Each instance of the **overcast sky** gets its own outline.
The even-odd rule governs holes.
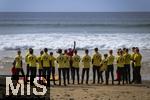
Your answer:
[[[150,0],[0,0],[0,12],[12,12],[10,11],[17,12],[15,11],[24,12],[114,12],[131,11],[150,11]]]

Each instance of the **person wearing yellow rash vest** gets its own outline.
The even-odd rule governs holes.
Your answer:
[[[99,75],[100,63],[102,59],[101,55],[98,51],[98,48],[96,48],[94,49],[95,53],[92,58],[93,70],[93,84],[95,84],[96,71],[97,73],[97,78],[98,82],[97,83],[101,82],[100,81]]]
[[[135,70],[134,67],[135,69],[134,64],[134,57],[136,53],[135,54],[135,49],[137,48],[133,47],[132,48],[131,60],[132,70],[132,75],[133,77],[131,83],[134,83],[135,81],[135,76],[136,78],[135,74]]]
[[[107,72],[106,79],[107,83],[106,81],[107,85],[109,81],[109,73],[111,73],[112,80],[112,84],[114,84],[114,61],[115,57],[113,55],[113,50],[110,50],[109,53],[109,55],[107,59],[108,60],[107,67]]]
[[[136,48],[135,51],[136,53],[134,57],[134,62],[135,76],[136,76],[135,79],[135,83],[137,84],[141,84],[142,83],[141,76],[141,72],[140,74],[141,68],[142,55],[140,53],[138,48]]]
[[[104,60],[103,58],[100,64],[100,72],[101,84],[104,82],[103,77],[103,72],[105,72],[105,77],[106,79],[107,72],[107,68],[108,58],[108,54],[104,54]],[[108,85],[107,81],[106,80],[106,85]]]
[[[31,86],[35,85],[33,83],[35,77],[36,77],[37,63],[37,59],[35,55],[34,56],[34,52],[32,48],[29,52],[30,53],[27,59],[28,59],[29,65],[29,72],[31,73],[30,78],[30,82]]]
[[[124,67],[125,75],[125,79],[127,84],[130,83],[131,83],[131,82],[130,78],[131,80],[130,75],[130,68],[131,56],[128,52],[128,49],[125,49],[125,52],[123,56],[124,56]]]
[[[53,84],[56,85],[55,80],[55,63],[56,59],[53,55],[53,52],[50,52],[50,64],[52,75],[53,80]]]
[[[64,86],[66,86],[66,72],[64,64],[65,59],[63,54],[62,53],[62,49],[58,49],[57,53],[60,55],[56,58],[56,60],[58,64],[58,68],[59,80],[59,84],[61,87],[61,72],[63,74]]]
[[[77,76],[78,85],[80,81],[79,74],[79,68],[80,70],[79,66],[81,58],[80,57],[77,53],[77,50],[75,50],[74,53],[75,54],[72,58],[73,62],[73,69],[74,67],[73,74],[73,85],[75,81],[75,75],[78,75]],[[76,73],[77,74],[75,74],[75,73]]]
[[[17,80],[19,79],[19,72],[21,72],[23,77],[25,77],[24,74],[25,76],[22,66],[22,60],[21,51],[19,49],[17,52],[17,56],[16,56],[14,61],[13,64],[16,70],[15,76],[16,74],[17,78],[16,76]]]
[[[121,50],[120,49],[119,54],[117,58],[117,68],[118,66],[117,71],[120,76],[118,80],[118,85],[120,85],[121,77],[123,82],[122,83],[124,84],[125,75],[124,74],[124,62],[123,51]]]
[[[126,48],[121,49],[123,50],[123,56],[126,52]]]
[[[70,58],[67,54],[67,50],[64,50],[64,65],[66,72],[66,73],[68,84],[70,84],[70,80],[69,82],[70,78]]]
[[[27,73],[26,74],[26,81],[28,81],[29,73],[29,65],[28,56],[31,54],[29,53],[32,49],[33,48],[29,48],[25,56],[26,69]]]
[[[118,61],[116,64],[117,69],[116,72],[116,77],[115,81],[119,81],[117,80],[120,79],[120,76],[118,72]],[[121,51],[120,47],[117,51],[117,56],[116,54],[115,60],[117,60],[120,54],[120,49]]]
[[[43,51],[40,51],[40,56],[37,57],[37,63],[38,61],[37,65],[38,69],[38,73],[40,84],[42,82],[41,78],[43,74],[42,61],[41,59],[43,54]]]
[[[42,62],[43,74],[44,77],[47,81],[47,86],[50,87],[50,71],[51,73],[50,66],[50,57],[48,53],[48,49],[46,48],[44,48],[44,53],[41,58]]]
[[[83,66],[82,73],[82,77],[81,84],[83,84],[85,72],[86,72],[86,84],[88,84],[89,76],[89,72],[91,65],[91,61],[92,61],[90,56],[88,54],[89,52],[86,48],[85,53],[85,55],[82,60],[83,64],[84,68]]]

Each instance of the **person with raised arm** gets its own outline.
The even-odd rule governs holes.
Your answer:
[[[69,57],[69,63],[71,74],[71,78],[73,81],[73,74],[74,70],[72,56],[73,58],[73,54],[75,50],[76,46],[76,41],[74,41],[74,43],[73,48],[69,48],[67,52],[67,54]]]

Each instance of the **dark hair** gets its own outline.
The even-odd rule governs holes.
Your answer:
[[[53,52],[50,52],[50,55],[53,55]]]
[[[136,47],[132,47],[132,50],[136,49],[134,48]]]
[[[119,50],[118,52],[117,50],[117,54],[120,54]]]
[[[57,53],[62,53],[62,49],[58,49]]]
[[[137,46],[136,48],[136,52],[139,52],[139,48]]]
[[[123,51],[127,50],[125,49],[127,48],[123,48]]]
[[[40,51],[41,56],[43,53],[43,49],[42,51]]]
[[[113,50],[109,50],[109,53],[112,54],[113,52]]]
[[[98,50],[98,48],[93,49],[97,52]]]
[[[29,48],[29,52],[33,50],[32,48]]]
[[[135,47],[135,49],[140,49],[137,47]]]
[[[89,52],[87,48],[85,51],[86,54],[89,54],[87,53]]]
[[[33,49],[31,48],[29,52],[31,54],[33,54]]]
[[[119,48],[118,51],[122,50],[123,49]]]
[[[65,48],[64,53],[67,53],[67,50]]]
[[[121,49],[119,53],[122,55],[123,53],[123,51]]]
[[[77,54],[77,50],[74,50],[74,53]]]
[[[19,50],[16,52],[19,54],[22,52]]]
[[[128,50],[130,49],[126,49],[126,52],[130,51]]]
[[[33,49],[31,48],[29,48],[29,51]]]
[[[104,54],[104,57],[107,57],[108,55],[109,54]]]
[[[46,48],[44,48],[44,52],[48,52],[48,49]]]

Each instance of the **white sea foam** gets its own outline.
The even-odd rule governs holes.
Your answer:
[[[89,48],[87,49],[92,49],[96,47],[100,48],[101,49],[116,49],[121,47],[125,47],[130,48],[134,46],[141,47],[139,48],[146,49],[150,49],[150,41],[149,43],[150,38],[150,34],[148,33],[141,33],[143,34],[137,33],[102,33],[79,33],[48,33],[32,34],[28,33],[30,34],[16,34],[0,35],[0,49],[3,50],[12,50],[20,48],[22,49],[26,49],[30,47],[32,47],[35,49],[40,49],[46,47],[52,49],[64,48],[62,49],[73,47],[73,41],[76,41],[77,43],[77,48],[80,49]]]

